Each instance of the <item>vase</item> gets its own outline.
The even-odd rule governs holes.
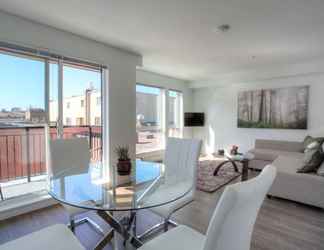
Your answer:
[[[131,171],[131,161],[129,160],[119,160],[117,164],[117,171],[119,175],[129,175]]]

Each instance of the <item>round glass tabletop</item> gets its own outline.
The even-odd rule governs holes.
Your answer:
[[[49,194],[55,199],[62,203],[77,207],[95,210],[114,211],[122,211],[142,209],[165,205],[181,198],[190,192],[193,187],[193,178],[191,178],[184,173],[177,172],[165,171],[165,166],[162,164],[137,160],[133,164],[132,173],[128,176],[120,176],[116,174],[112,180],[103,177],[103,168],[102,164],[92,164],[84,170],[77,168],[68,168],[49,177],[48,188]]]

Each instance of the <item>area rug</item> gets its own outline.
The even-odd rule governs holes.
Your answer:
[[[225,185],[229,183],[241,175],[241,173],[239,172],[235,172],[233,167],[231,163],[226,164],[218,171],[218,175],[216,176],[213,175],[214,171],[216,168],[220,163],[219,161],[207,160],[202,160],[204,161],[199,161],[198,167],[197,180],[197,188],[200,190],[208,192],[213,192],[219,189]],[[239,169],[241,168],[240,164],[237,164]]]

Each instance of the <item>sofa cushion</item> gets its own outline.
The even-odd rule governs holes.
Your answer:
[[[303,160],[303,154],[302,154],[298,157],[282,156],[278,156],[278,158],[271,164],[277,167],[278,171],[283,172],[294,174],[296,174],[297,170],[303,166],[304,165]]]
[[[274,140],[269,140],[257,139],[255,142],[255,148],[262,149],[268,149],[280,151],[299,152],[303,152],[304,150],[303,142],[290,141]]]
[[[256,148],[249,151],[250,153],[254,154],[255,158],[254,159],[267,161],[271,161],[271,162],[277,159],[279,155],[298,158],[302,159],[304,155],[303,153],[297,152],[282,151],[269,149],[260,149]]]
[[[279,152],[274,150],[268,149],[253,149],[249,151],[250,153],[254,154],[254,159],[262,160],[267,161],[273,161],[278,157],[279,153]]]

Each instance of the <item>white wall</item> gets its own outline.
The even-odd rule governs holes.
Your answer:
[[[189,88],[189,83],[185,81],[154,73],[145,71],[143,70],[137,70],[136,77],[136,82],[148,85],[162,87],[169,89],[178,90],[182,92],[183,94],[183,108],[184,112],[189,112],[193,109],[192,102],[192,89]],[[192,137],[192,129],[190,128],[184,128],[184,137],[188,138]]]
[[[242,152],[253,147],[255,139],[259,138],[266,139],[272,139],[298,141],[302,141],[307,134],[324,136],[324,95],[324,75],[320,74],[314,74],[308,76],[290,77],[265,81],[253,82],[242,84],[236,84],[226,87],[211,87],[195,89],[193,93],[193,102],[194,110],[198,112],[205,112],[206,118],[206,123],[204,128],[198,128],[194,129],[194,137],[200,138],[204,139],[204,148],[205,152],[214,152],[221,148],[229,149],[231,145],[236,144],[240,146]],[[310,85],[309,103],[308,124],[308,130],[290,130],[268,129],[251,129],[237,128],[237,102],[238,92],[242,90],[250,90],[264,88],[273,88],[293,86],[299,85]]]
[[[110,149],[118,145],[129,144],[132,156],[136,155],[135,154],[136,133],[135,118],[135,109],[136,97],[135,93],[136,75],[136,66],[140,66],[142,62],[141,56],[106,45],[47,26],[43,25],[18,17],[2,12],[0,12],[0,41],[8,42],[35,48],[49,49],[52,52],[61,54],[67,56],[95,62],[103,64],[109,67],[109,73],[108,77],[109,83],[108,100],[109,118],[109,131]],[[115,156],[113,150],[110,150],[111,160],[114,160]]]

